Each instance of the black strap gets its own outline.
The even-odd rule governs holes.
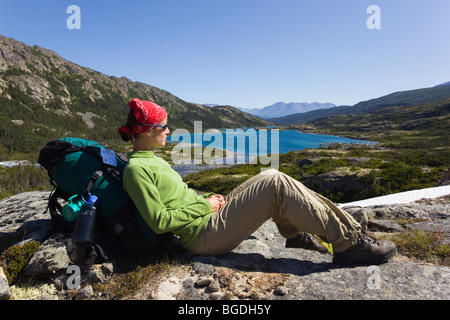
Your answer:
[[[91,146],[85,146],[82,148],[84,152],[86,152],[98,159],[102,165],[103,168],[108,172],[116,179],[120,181],[121,181],[121,174],[117,169],[116,167],[108,164],[105,164],[101,155],[94,148],[95,144]],[[123,158],[119,157],[120,161],[121,160]]]
[[[87,187],[85,191],[87,193],[89,193],[95,184],[98,180],[103,174],[104,173],[100,170],[93,173],[95,174],[92,175]]]
[[[63,199],[68,197],[62,190],[57,187],[51,194],[48,203],[48,209],[50,212],[51,219],[50,222],[50,226],[54,231],[73,232],[74,222],[69,222],[64,219],[60,213],[63,207],[58,203],[58,197]]]
[[[103,262],[109,260],[109,258],[106,254],[102,247],[98,244],[94,243],[93,245],[95,250],[97,253],[97,255],[101,257],[102,260],[103,258]]]

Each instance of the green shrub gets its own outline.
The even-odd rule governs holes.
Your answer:
[[[12,246],[7,249],[1,254],[0,259],[0,264],[3,268],[6,276],[10,285],[13,284],[19,280],[22,274],[22,271],[34,253],[39,247],[39,243],[35,241],[31,241],[26,243],[22,245],[18,245]]]
[[[393,236],[391,239],[397,246],[400,253],[416,258],[416,259],[438,264],[450,266],[450,245],[444,243],[445,229],[436,232],[424,231],[419,230],[401,233]]]
[[[23,192],[33,191],[48,190],[51,188],[48,175],[46,171],[43,167],[30,165],[20,165],[12,167],[0,167],[0,200],[6,197]]]

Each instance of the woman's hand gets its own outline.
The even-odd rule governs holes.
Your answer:
[[[214,212],[218,211],[220,208],[224,206],[226,202],[225,201],[224,197],[221,195],[215,194],[217,195],[212,195],[206,199],[210,202],[212,210],[210,211]]]

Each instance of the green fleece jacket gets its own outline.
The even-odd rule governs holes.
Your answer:
[[[135,204],[141,215],[156,234],[171,232],[179,237],[180,244],[187,248],[197,240],[211,216],[211,206],[205,195],[200,196],[186,185],[179,174],[163,159],[154,155],[153,151],[137,151],[128,153],[129,162],[123,172],[123,186]]]

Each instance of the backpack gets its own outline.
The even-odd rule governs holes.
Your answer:
[[[121,177],[128,160],[125,156],[106,148],[97,142],[78,138],[62,138],[48,142],[40,151],[38,163],[46,169],[51,183],[56,188],[50,195],[47,208],[50,212],[50,226],[53,231],[72,233],[76,221],[68,222],[61,215],[62,207],[58,199],[68,200],[76,195],[85,196],[89,194],[94,195],[99,198],[96,204],[95,243],[87,248],[80,249],[85,256],[95,249],[95,256],[105,260],[112,258],[134,256],[151,252],[164,245],[173,237],[172,233],[156,235],[145,221],[123,187]]]

